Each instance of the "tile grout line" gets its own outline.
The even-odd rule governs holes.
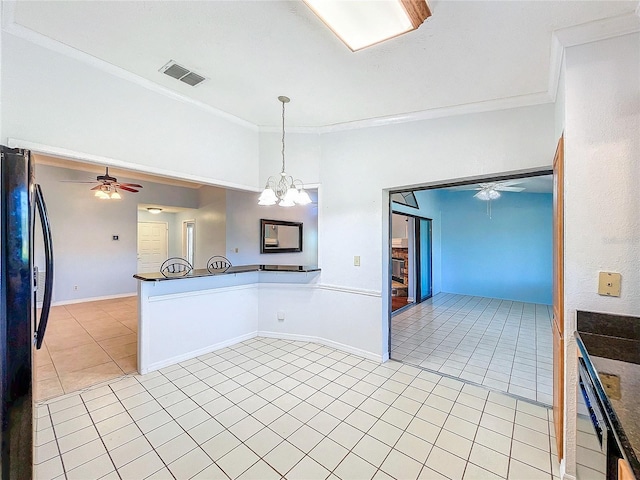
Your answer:
[[[346,423],[345,421],[348,416],[354,411],[359,410],[359,408],[366,399],[373,398],[372,395],[379,390],[382,389],[389,391],[395,395],[396,395],[396,400],[404,393],[406,392],[409,386],[411,386],[411,382],[412,382],[417,378],[419,378],[419,371],[417,374],[413,374],[413,379],[408,383],[400,382],[404,384],[404,388],[399,392],[388,390],[384,387],[382,385],[393,378],[390,378],[401,370],[402,366],[396,368],[394,373],[385,377],[387,379],[383,383],[379,385],[370,383],[368,381],[364,380],[365,377],[373,373],[378,368],[382,366],[380,365],[379,365],[372,369],[368,369],[367,371],[368,371],[367,375],[363,376],[362,378],[354,377],[348,374],[348,372],[359,365],[360,365],[367,360],[360,360],[358,363],[354,364],[348,363],[349,369],[344,371],[336,370],[334,371],[339,374],[338,376],[333,379],[335,380],[329,380],[325,378],[328,382],[328,384],[326,385],[333,383],[340,386],[346,390],[337,396],[333,397],[333,395],[332,394],[333,399],[331,403],[327,405],[322,409],[321,410],[320,408],[318,413],[321,411],[327,413],[328,415],[332,415],[330,413],[326,412],[325,411],[328,406],[332,404],[346,393],[349,391],[353,391],[357,392],[361,394],[361,392],[356,391],[358,390],[353,390],[353,386],[361,382],[363,382],[367,383],[373,387],[377,387],[375,388],[377,389],[367,395],[364,395],[366,398],[359,403],[355,408],[352,404],[348,403],[347,404],[353,409],[350,413],[346,418],[345,416],[345,420],[339,420],[341,419],[337,417],[333,417],[340,421],[337,425],[330,430],[326,435],[321,432],[318,432],[324,437],[322,438],[326,438],[342,423]],[[206,365],[210,368],[214,369],[228,379],[234,380],[233,379],[233,377],[229,377],[223,373],[225,372],[223,371],[229,370],[232,368],[236,367],[243,368],[245,371],[250,373],[250,371],[245,368],[239,366],[250,361],[257,361],[254,358],[247,356],[242,353],[238,353],[237,355],[231,357],[231,359],[224,357],[220,355],[215,354],[223,359],[222,361],[226,361],[234,365],[224,369],[225,370],[218,371],[215,367],[208,364],[204,361],[203,361],[198,358],[197,361]],[[312,388],[317,392],[321,392],[322,390],[323,389],[318,389],[306,383],[310,379],[321,375],[319,375],[320,372],[316,373],[310,372],[303,367],[299,367],[298,365],[293,365],[293,363],[298,360],[297,359],[284,363],[286,364],[279,367],[280,368],[281,368],[287,365],[292,365],[296,367],[297,369],[293,372],[292,372],[285,376],[285,378],[290,377],[297,372],[301,370],[305,370],[305,371],[313,374],[313,376],[308,378],[305,380],[300,382],[300,384],[304,384]],[[178,368],[183,369],[187,372],[183,376],[172,379],[166,376],[166,374],[162,372],[158,372],[160,373],[158,374],[163,376],[167,383],[171,383],[177,390],[178,391],[182,391],[182,388],[177,386],[174,382],[174,380],[178,380],[183,377],[187,375],[193,375],[193,373],[183,366],[179,365],[175,370],[180,369]],[[345,375],[352,378],[353,379],[357,381],[354,383],[349,387],[347,387],[335,381],[342,376]],[[351,355],[344,354],[340,360],[336,360],[335,358],[332,358],[332,361],[330,365],[326,366],[324,364],[322,365],[326,367],[323,371],[334,366],[338,363],[343,362],[345,358],[349,357]],[[299,405],[303,403],[309,405],[314,405],[307,402],[308,397],[307,397],[303,399],[289,392],[292,390],[297,387],[293,387],[288,390],[285,390],[285,393],[295,396],[299,401],[297,405]],[[245,399],[238,401],[234,401],[232,402],[232,406],[236,406],[241,409],[242,409],[243,412],[247,414],[245,418],[250,416],[255,419],[257,420],[253,415],[253,414],[248,412],[240,407],[239,404],[246,399],[245,397]],[[411,415],[411,420],[409,420],[409,424],[403,430],[402,428],[402,432],[401,436],[405,433],[410,433],[406,431],[409,425],[413,419],[418,418],[417,415],[417,411],[412,415],[407,412],[403,411],[405,410],[397,409],[409,415]],[[386,407],[384,411],[379,415],[374,416],[375,419],[376,417],[376,422],[381,420],[384,421],[381,417],[386,413],[393,404],[393,401],[390,405],[385,402]],[[129,377],[131,378],[135,378],[137,382],[137,384],[141,385],[144,390],[151,395],[153,399],[157,401],[157,398],[153,397],[149,389],[144,384],[144,383],[139,381],[138,378],[134,377]],[[353,446],[351,449],[347,449],[347,453],[345,455],[332,471],[332,472],[335,471],[346,456],[353,452],[354,455],[358,455],[354,452],[353,451]],[[421,404],[420,405],[420,406],[424,405],[429,396],[434,395],[438,396],[437,394],[433,393],[433,387],[430,392],[424,391],[429,394],[428,395],[422,402],[417,402]],[[368,431],[369,432],[373,426],[373,425],[367,429],[368,430],[364,432],[359,428],[354,426],[347,423],[347,425],[351,426],[351,427],[356,429],[360,432],[363,432],[363,435],[368,435]],[[128,414],[128,411],[122,402],[123,400],[120,399],[116,393],[116,391],[111,388],[110,390],[113,392],[116,397],[118,401],[127,412]],[[164,407],[164,405],[160,404],[161,409],[167,413],[172,419],[174,421],[177,423],[177,418],[179,418],[180,417],[175,418],[165,409],[169,407]],[[461,389],[457,391],[456,398],[457,399],[453,401],[455,406],[456,402],[462,392],[464,388],[464,385],[462,385]],[[301,425],[292,432],[292,434],[304,425],[306,425],[310,427],[308,428],[314,428],[310,426],[308,424],[309,420],[305,421],[307,422],[301,422]],[[238,388],[237,386],[233,391],[227,392],[227,394],[239,389],[240,388],[246,388],[246,383],[244,384],[238,384]],[[261,456],[255,452],[257,455],[259,459],[264,460],[267,464],[271,466],[264,458],[271,450],[270,451]],[[229,429],[231,427],[237,423],[238,422],[233,422],[235,423],[228,425],[230,426],[225,428],[223,424],[224,429],[230,433],[235,436]],[[440,378],[437,383],[434,384],[434,388],[438,385],[439,385],[442,379],[443,378],[447,378],[443,376],[438,374]],[[271,401],[267,401],[267,404],[272,404],[272,405],[276,406],[278,405],[273,404],[273,401],[280,397],[284,395],[284,392],[283,394],[275,398]],[[459,418],[461,417],[458,417],[450,411],[453,409],[449,409],[449,412],[445,412],[447,415],[448,419],[449,415]],[[298,350],[303,347],[299,347],[294,350],[282,350],[288,353],[292,353],[297,350]],[[194,438],[190,436],[188,431],[181,425],[179,425],[184,432],[187,433],[192,439]],[[244,357],[242,362],[237,362],[236,358],[240,356]],[[484,406],[485,408],[487,403],[489,399],[485,397],[483,411],[481,412],[484,412]],[[240,442],[240,443],[245,445],[247,448],[251,448],[244,442],[237,437]],[[292,409],[290,409],[285,411],[286,414],[291,415],[295,418],[297,418],[296,417],[289,413]],[[206,382],[198,377],[197,376],[198,380],[195,381],[198,382],[206,383]],[[266,382],[271,386],[274,385],[278,386],[275,384],[280,382],[279,381],[275,383],[270,382]],[[401,437],[399,437],[396,441],[392,447],[392,451],[393,450],[395,446]],[[193,402],[192,396],[187,394],[185,399],[191,399]],[[81,398],[84,406],[88,410],[84,398]],[[203,408],[204,405],[200,405],[199,403],[195,402],[198,407],[195,408]],[[220,394],[220,392],[216,392],[219,394],[219,397],[225,397],[226,399],[226,394]],[[128,416],[132,419],[133,423],[137,425],[137,421],[132,418],[131,415]],[[194,409],[187,412],[186,412],[182,415],[186,415],[196,409]],[[476,434],[477,436],[477,431],[479,427],[479,423],[477,423],[476,426]],[[93,421],[93,416],[92,418],[89,412],[89,414],[93,424],[95,427],[95,423]],[[207,384],[209,388],[211,388],[215,390],[215,385],[212,387]],[[424,463],[422,461],[423,469],[426,464],[426,459]],[[278,368],[274,369],[275,368],[271,368],[272,371],[278,371]],[[258,395],[260,394],[252,391],[253,396],[254,395]],[[444,424],[440,429],[440,433],[444,428]],[[306,452],[305,454],[302,458],[309,456]],[[265,425],[265,428],[267,428],[271,430],[268,425]],[[380,469],[381,471],[380,467],[376,467],[378,472]],[[217,465],[217,463],[211,459],[213,463]],[[232,407],[231,406],[224,410],[224,411],[229,410],[227,409]],[[318,414],[316,413],[312,418],[314,418]],[[249,468],[256,464],[255,463],[248,467]],[[143,435],[146,439],[146,434],[143,433]],[[155,447],[152,446],[152,448],[155,452]],[[513,435],[513,428],[515,427],[512,427],[512,437]],[[179,400],[181,401],[176,402],[174,403],[178,403],[184,400]],[[195,443],[200,447],[200,446],[196,441]],[[419,368],[416,369],[421,371],[423,371]],[[479,387],[484,389],[486,390],[487,389],[483,387]],[[515,424],[515,418],[513,424],[514,426]],[[469,462],[468,458],[465,462]],[[517,411],[517,407],[514,411],[515,412]],[[214,416],[210,417],[215,419],[215,417]],[[475,442],[475,435],[474,438],[473,442]],[[191,451],[195,450],[196,446],[194,449],[190,450]],[[326,356],[325,356],[325,358],[331,358]],[[489,393],[487,393],[487,397],[489,396]],[[250,437],[249,438],[253,438],[253,435]],[[355,444],[357,445],[360,440]],[[384,457],[387,458],[388,454]],[[385,460],[382,460],[384,461],[380,464],[384,463]],[[262,363],[263,366],[266,363]],[[204,377],[205,379],[210,377]],[[261,424],[262,424],[262,422],[258,420]],[[283,440],[287,441],[289,440],[285,439]],[[220,382],[217,384],[222,383],[224,382]],[[333,350],[335,351],[333,352],[339,352],[337,351]],[[165,372],[168,373],[172,373],[170,372]],[[410,397],[405,397],[408,398],[412,398]],[[297,356],[301,358],[299,355]],[[217,363],[221,363],[223,362],[219,362]],[[464,383],[466,382],[462,382],[460,383]],[[397,408],[399,407],[395,407],[393,408]],[[140,418],[144,418],[146,417],[142,417]],[[436,436],[436,440],[437,442],[437,438]],[[344,400],[340,400],[343,401],[344,403]],[[357,456],[360,458],[362,457]],[[362,460],[366,461],[365,459]],[[265,389],[260,390],[261,391]],[[294,342],[289,342],[292,343]],[[269,355],[272,356],[274,355]],[[267,388],[269,387],[264,387]],[[98,398],[100,397],[95,397]],[[469,407],[472,408],[474,407]],[[548,431],[548,426],[547,429]],[[414,457],[409,457],[412,458]],[[112,462],[113,464],[113,459]],[[163,462],[164,464],[164,459]],[[209,467],[204,467],[207,468]]]

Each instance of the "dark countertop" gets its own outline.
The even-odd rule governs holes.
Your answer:
[[[636,478],[640,479],[640,409],[640,336],[640,318],[636,317],[589,312],[577,311],[577,344],[588,368],[595,372],[596,391],[597,390],[624,456],[631,466]],[[620,380],[620,394],[618,399],[613,395],[607,395],[599,376],[605,374],[616,375]]]
[[[221,269],[210,271],[206,269],[195,269],[186,275],[178,274],[166,276],[159,272],[141,273],[133,275],[134,278],[143,281],[158,281],[173,280],[189,278],[195,278],[242,273],[263,271],[268,272],[315,272],[321,270],[316,266],[286,265],[247,265],[243,266],[232,266],[226,269]]]

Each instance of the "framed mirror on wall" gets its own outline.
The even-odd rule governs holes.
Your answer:
[[[300,222],[293,222],[276,220],[260,219],[261,245],[261,253],[279,253],[302,252],[303,244],[303,224]]]

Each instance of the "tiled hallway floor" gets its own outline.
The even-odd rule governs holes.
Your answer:
[[[549,405],[552,405],[552,334],[551,327],[552,311],[551,306],[486,298],[440,293],[426,301],[395,314],[392,318],[391,347],[391,358],[473,382]]]
[[[36,479],[89,479],[98,478],[209,479],[391,479],[555,479],[558,475],[549,409],[393,361],[381,364],[315,344],[258,337],[144,376],[133,375],[42,403],[36,409]]]
[[[35,400],[46,399],[74,391],[137,371],[137,295],[121,298],[65,305],[52,307],[42,348],[35,353]]]

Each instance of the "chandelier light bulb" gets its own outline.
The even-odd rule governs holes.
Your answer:
[[[312,201],[308,193],[302,188],[298,191],[298,198],[297,203],[300,205],[307,205],[312,202]]]
[[[298,190],[292,186],[288,188],[284,198],[284,200],[288,202],[289,203],[293,203],[293,204],[297,203],[298,199]]]
[[[291,207],[295,205],[294,201],[290,200],[285,197],[278,203],[279,206],[284,207]]]

